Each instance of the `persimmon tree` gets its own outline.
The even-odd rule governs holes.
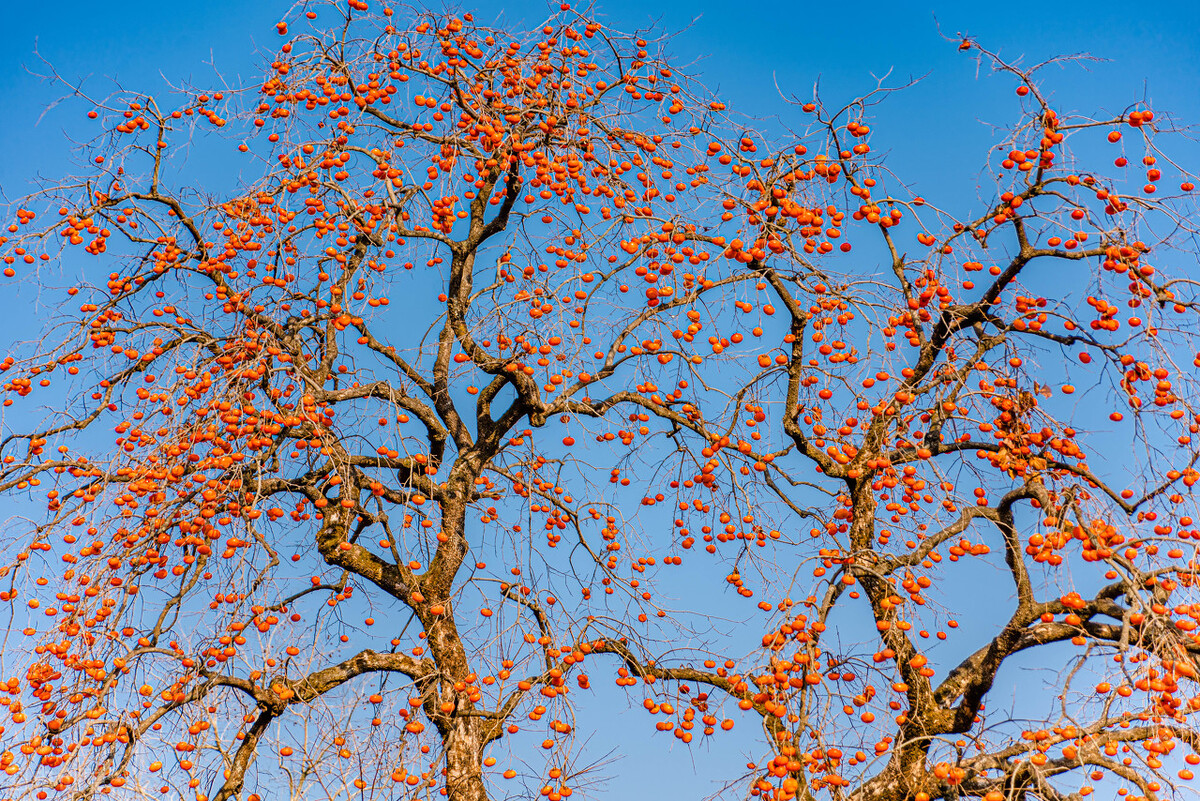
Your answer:
[[[303,11],[278,25],[284,44],[259,85],[155,97],[123,91],[88,108],[97,130],[78,175],[48,184],[21,203],[2,243],[8,278],[61,288],[67,299],[41,335],[7,356],[0,486],[23,511],[6,531],[3,798],[192,797],[199,799],[568,797],[587,788],[585,735],[601,723],[594,683],[613,681],[677,747],[749,749],[745,774],[713,777],[740,795],[781,799],[1079,799],[1094,793],[1153,799],[1179,795],[1199,758],[1194,524],[1197,333],[1190,173],[1170,156],[1173,128],[1142,102],[1108,113],[1069,112],[1037,79],[968,39],[955,44],[1016,89],[1009,127],[986,164],[975,208],[955,211],[912,194],[874,153],[871,112],[886,86],[842,106],[802,100],[787,108],[794,132],[757,131],[670,67],[657,36],[619,34],[565,6],[532,30],[490,29],[468,14],[409,14],[353,0]]]

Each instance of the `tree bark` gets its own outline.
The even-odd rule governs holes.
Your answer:
[[[478,718],[468,717],[453,717],[442,732],[445,751],[447,801],[486,801],[489,797],[483,778],[483,761],[484,736]]]

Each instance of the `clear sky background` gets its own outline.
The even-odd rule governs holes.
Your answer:
[[[780,92],[808,99],[818,79],[827,102],[845,101],[876,86],[876,79],[891,70],[894,84],[923,75],[925,80],[878,108],[875,139],[888,153],[888,165],[917,192],[953,209],[972,203],[992,132],[984,123],[1010,124],[1018,112],[1011,79],[983,76],[948,38],[965,32],[989,49],[1030,64],[1055,55],[1086,53],[1108,60],[1046,72],[1054,104],[1062,111],[1115,112],[1138,100],[1158,111],[1200,124],[1200,11],[1190,2],[1095,2],[1041,11],[1027,4],[921,2],[802,4],[770,0],[744,4],[715,0],[609,0],[596,6],[595,15],[614,28],[680,31],[672,49],[679,66],[719,93],[734,111],[799,124],[799,113],[785,104]],[[0,132],[0,201],[9,202],[33,190],[36,176],[56,177],[68,169],[72,136],[87,136],[86,103],[53,104],[69,90],[38,77],[53,70],[101,98],[116,86],[159,93],[168,82],[207,87],[255,81],[260,66],[280,41],[273,28],[290,6],[273,0],[198,0],[176,3],[142,0],[113,3],[60,0],[55,3],[9,2],[0,31],[0,95],[7,111]],[[658,761],[675,740],[663,738],[663,752],[627,758],[612,768],[611,798],[701,798],[721,788],[690,777],[692,758],[709,759],[698,752],[673,754],[666,763]],[[483,0],[461,8],[517,26],[537,24],[548,7],[537,0]],[[31,287],[20,287],[0,317],[0,341],[9,342],[39,314]],[[613,733],[591,744],[596,757],[623,744]],[[745,762],[738,753],[714,758]],[[645,716],[635,712],[637,726],[647,727]]]
[[[842,102],[870,90],[890,70],[892,85],[925,75],[921,82],[877,108],[875,147],[888,153],[887,165],[917,192],[962,214],[978,204],[976,188],[992,132],[986,124],[1010,125],[1018,113],[1012,78],[978,74],[972,59],[958,52],[952,38],[964,32],[1006,58],[1030,64],[1058,55],[1086,53],[1103,60],[1046,71],[1053,101],[1060,111],[1116,112],[1139,99],[1184,121],[1200,122],[1200,11],[1193,3],[1096,1],[1047,15],[997,4],[925,1],[812,6],[774,0],[745,4],[706,0],[608,0],[595,5],[595,14],[612,28],[678,31],[672,49],[677,65],[719,93],[732,110],[793,125],[802,124],[800,111],[785,104],[784,95],[808,100],[818,79],[827,103]],[[170,81],[208,89],[252,80],[280,40],[273,28],[291,4],[274,0],[202,0],[180,3],[133,0],[110,4],[62,0],[52,5],[27,2],[9,4],[0,31],[0,95],[8,112],[0,131],[0,204],[29,193],[37,175],[60,176],[68,169],[71,141],[96,132],[84,117],[88,105],[75,101],[53,105],[70,90],[41,77],[53,70],[99,99],[120,87],[161,93]],[[537,24],[548,11],[545,0],[484,0],[461,8],[515,27]],[[33,300],[32,288],[24,287],[20,298]]]
[[[924,84],[888,105],[893,144],[919,140],[931,147],[956,149],[945,139],[963,123],[996,116],[995,95],[987,81],[977,82],[973,66],[938,34],[968,33],[989,48],[1031,62],[1055,55],[1085,52],[1110,61],[1091,65],[1087,73],[1075,67],[1054,75],[1060,93],[1081,109],[1100,104],[1116,109],[1145,94],[1156,109],[1177,111],[1184,119],[1199,120],[1200,10],[1187,2],[1093,2],[1044,14],[1002,4],[951,2],[908,2],[814,5],[769,0],[748,4],[703,0],[609,0],[596,6],[596,14],[610,25],[627,30],[645,26],[680,31],[673,49],[681,66],[687,64],[732,105],[760,116],[786,112],[776,86],[806,98],[817,78],[830,99],[868,89],[889,69],[897,79],[930,73]],[[0,133],[5,155],[0,161],[0,186],[9,198],[23,194],[35,169],[51,173],[64,151],[63,129],[78,121],[81,107],[53,109],[37,122],[49,103],[63,94],[31,74],[46,72],[38,53],[63,75],[105,95],[114,77],[127,87],[162,88],[164,78],[209,83],[217,72],[231,82],[255,74],[256,52],[278,45],[273,26],[289,8],[288,2],[215,0],[176,4],[138,0],[104,3],[62,0],[53,4],[26,2],[9,4],[0,33],[0,93],[8,112]],[[488,0],[465,8],[517,24],[538,22],[548,6],[539,0]],[[928,176],[931,185],[952,176]],[[1001,120],[1014,112],[1004,107]]]
[[[891,84],[926,75],[920,83],[878,108],[875,139],[889,154],[888,165],[918,192],[949,206],[972,201],[991,132],[984,123],[1010,124],[1018,111],[1011,79],[977,75],[974,63],[945,38],[965,33],[1007,58],[1031,64],[1056,55],[1086,53],[1107,60],[1047,71],[1054,103],[1063,111],[1118,111],[1138,99],[1187,121],[1200,122],[1200,9],[1188,2],[1095,2],[1045,15],[993,3],[904,2],[812,6],[769,0],[748,4],[703,0],[609,0],[596,5],[595,14],[616,29],[650,28],[679,32],[672,48],[678,65],[716,91],[736,111],[799,125],[801,114],[785,103],[782,94],[808,99],[817,80],[828,103],[843,101],[874,88],[877,78],[891,72]],[[110,4],[63,0],[52,5],[30,2],[9,4],[0,31],[0,93],[8,112],[0,133],[0,197],[10,201],[29,192],[35,175],[60,176],[66,167],[71,135],[87,136],[96,129],[85,124],[86,105],[71,101],[49,107],[69,90],[38,77],[53,69],[97,97],[105,97],[116,86],[161,93],[168,81],[210,88],[251,79],[278,40],[273,26],[289,9],[288,2],[216,0],[178,4],[135,0]],[[488,0],[465,8],[515,26],[539,23],[549,6],[542,0]]]

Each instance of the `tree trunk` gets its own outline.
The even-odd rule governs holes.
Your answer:
[[[483,730],[476,718],[456,717],[449,721],[447,729],[442,732],[445,750],[446,770],[446,785],[448,801],[487,801],[488,795],[483,778],[483,757],[484,741]]]

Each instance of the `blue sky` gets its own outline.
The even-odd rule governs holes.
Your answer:
[[[681,65],[694,61],[706,83],[746,110],[769,115],[782,107],[774,84],[805,96],[818,76],[831,96],[871,87],[873,78],[892,69],[897,78],[932,73],[925,86],[895,104],[908,108],[949,99],[938,112],[955,118],[968,110],[970,94],[981,89],[972,70],[940,34],[968,33],[990,48],[1033,61],[1057,54],[1087,52],[1112,61],[1059,75],[1060,85],[1078,91],[1081,104],[1106,94],[1122,105],[1130,94],[1146,92],[1157,106],[1185,113],[1200,104],[1192,67],[1200,58],[1200,13],[1191,3],[1092,2],[1075,15],[1063,11],[1050,20],[988,4],[910,2],[863,5],[860,13],[800,12],[794,3],[769,0],[744,7],[714,0],[664,1],[612,0],[596,5],[597,15],[614,27],[680,30],[674,50]],[[34,48],[68,79],[89,78],[84,85],[97,91],[110,87],[106,76],[131,86],[162,86],[162,77],[203,81],[216,71],[229,78],[253,73],[255,48],[276,46],[273,25],[288,8],[288,3],[221,0],[174,4],[136,0],[111,5],[61,0],[49,16],[40,3],[21,3],[7,9],[0,37],[0,93],[8,105],[10,123],[1,133],[7,154],[20,147],[22,158],[5,158],[0,173],[7,194],[17,193],[30,168],[60,153],[62,120],[51,112],[36,128],[32,123],[58,93],[26,71],[45,72]],[[493,15],[515,22],[535,22],[548,6],[538,0],[490,0],[474,9],[482,16]]]
[[[1192,4],[1093,2],[1076,14],[1061,12],[1048,19],[986,4],[912,2],[863,5],[860,12],[801,11],[794,3],[769,0],[744,7],[714,0],[667,1],[613,0],[596,5],[596,15],[613,27],[680,31],[672,48],[677,60],[734,107],[757,116],[795,118],[780,93],[808,98],[817,79],[827,99],[847,99],[874,86],[876,77],[891,72],[894,82],[927,75],[920,84],[885,104],[877,129],[892,146],[894,169],[911,181],[928,148],[936,148],[944,169],[920,174],[920,192],[953,194],[974,188],[955,178],[977,172],[989,132],[975,121],[1006,123],[1017,107],[997,102],[1011,90],[1005,80],[978,80],[973,64],[944,39],[964,32],[1007,57],[1033,63],[1054,55],[1086,52],[1109,61],[1048,71],[1064,110],[1118,109],[1143,97],[1156,109],[1174,111],[1181,119],[1200,120],[1200,98],[1192,65],[1200,62],[1200,13]],[[6,101],[9,123],[1,129],[0,189],[9,200],[27,193],[36,172],[53,175],[63,167],[69,133],[83,134],[82,106],[68,103],[46,109],[66,91],[38,77],[48,66],[101,98],[114,88],[114,79],[126,87],[162,91],[166,80],[206,85],[252,77],[266,50],[277,45],[274,25],[288,9],[288,3],[221,0],[174,4],[134,0],[108,5],[62,0],[48,16],[40,3],[22,3],[8,9],[0,37],[0,95]],[[542,0],[491,0],[476,7],[478,15],[518,24],[536,24],[548,7]],[[922,150],[903,146],[919,140]]]
[[[970,203],[991,131],[975,121],[1008,124],[1017,112],[1010,79],[988,79],[944,37],[965,33],[1007,57],[1033,63],[1054,55],[1086,52],[1109,61],[1049,70],[1046,76],[1063,111],[1119,110],[1136,99],[1186,120],[1200,121],[1200,95],[1194,65],[1200,64],[1200,11],[1185,3],[1094,2],[1075,14],[1058,8],[1045,20],[1034,7],[993,4],[907,2],[858,6],[812,4],[808,13],[789,2],[730,3],[711,0],[613,0],[597,5],[595,14],[612,27],[680,30],[673,48],[677,62],[741,112],[795,122],[798,115],[783,102],[780,91],[807,99],[819,78],[824,96],[835,102],[868,90],[890,69],[895,83],[923,75],[924,80],[879,108],[879,131],[893,169],[925,196]],[[69,102],[49,107],[67,91],[36,76],[50,69],[102,98],[116,86],[160,92],[168,81],[203,86],[253,80],[261,61],[278,42],[273,26],[290,7],[285,2],[212,0],[180,4],[129,0],[116,5],[63,0],[51,7],[25,2],[7,10],[0,32],[0,93],[7,105],[7,124],[0,127],[0,189],[7,201],[29,192],[38,173],[52,178],[66,170],[71,135],[86,135],[85,105]],[[701,797],[719,788],[629,758],[612,771],[638,775],[644,797]],[[481,18],[491,15],[516,25],[537,23],[548,6],[535,0],[489,0],[474,6]],[[0,340],[11,341],[30,307],[23,306],[0,322]],[[597,755],[623,744],[606,732],[594,745]],[[630,787],[620,778],[610,788],[616,798]],[[692,759],[682,751],[673,769]]]

